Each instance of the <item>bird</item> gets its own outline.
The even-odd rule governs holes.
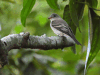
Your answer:
[[[69,41],[77,44],[77,45],[81,45],[79,41],[76,39],[74,34],[72,30],[65,20],[62,19],[58,14],[54,13],[52,14],[47,18],[50,19],[51,23],[50,21],[50,26],[54,33],[59,36],[64,36],[68,38],[69,39],[71,40]]]

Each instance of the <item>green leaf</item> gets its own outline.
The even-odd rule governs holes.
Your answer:
[[[89,7],[96,8],[97,8],[98,1],[96,0],[86,0],[87,4],[88,2]]]
[[[77,13],[76,8],[76,4],[75,0],[70,0],[69,4],[70,14],[72,20],[76,27],[77,26],[79,29],[80,30],[79,26],[79,22]]]
[[[57,0],[46,0],[49,6],[53,9],[58,9],[56,10],[60,9],[59,5],[57,4]]]
[[[23,25],[24,27],[25,25],[26,19],[30,12],[35,3],[36,0],[24,0],[23,3],[23,8],[21,12],[21,22]]]
[[[97,54],[100,48],[100,16],[98,16],[91,8],[90,10],[92,18],[93,26],[93,35],[91,47],[91,51],[90,52],[88,61],[87,66],[88,66]]]
[[[92,38],[93,36],[92,32],[93,34],[93,27],[91,14],[89,9],[88,13],[89,20],[89,24],[88,35],[88,46],[86,58],[85,64],[84,75],[85,75],[87,67],[87,64],[90,52],[91,48]]]
[[[71,28],[75,35],[76,31],[76,27],[73,22],[70,15],[69,5],[66,5],[64,9],[63,18],[68,24]],[[71,48],[74,53],[76,53],[76,49],[75,46],[72,46]]]
[[[76,2],[76,11],[78,16],[78,20],[81,20],[82,19],[84,10],[85,4],[79,3],[81,2],[85,2],[85,0],[78,0],[78,2]]]
[[[70,15],[70,12],[69,5],[66,5],[64,9],[63,18],[68,24],[71,28],[73,32],[76,32],[76,26],[74,24]]]
[[[99,51],[100,49],[100,16],[99,16],[91,9],[89,9],[89,16],[90,14],[89,19],[89,23],[90,21],[89,26],[90,24],[89,29],[90,27],[89,34],[90,39],[89,37],[88,47],[86,60],[85,67],[85,71],[86,73],[86,69],[87,69],[89,65],[95,57]],[[91,27],[92,24],[93,27]],[[91,22],[92,22],[92,23],[91,24]],[[93,28],[93,29],[92,30],[92,28]]]

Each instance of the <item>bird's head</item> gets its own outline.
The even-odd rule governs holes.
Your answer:
[[[48,17],[48,19],[52,20],[60,18],[60,16],[54,13],[52,14]]]

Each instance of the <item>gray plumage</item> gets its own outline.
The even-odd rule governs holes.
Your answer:
[[[55,32],[54,33],[60,36],[63,36],[72,38],[71,42],[72,41],[74,40],[74,41],[77,45],[81,45],[77,40],[74,35],[73,32],[69,26],[66,22],[67,21],[65,21],[58,15],[54,13],[55,14],[51,14],[49,18],[51,21],[50,25],[51,29]]]

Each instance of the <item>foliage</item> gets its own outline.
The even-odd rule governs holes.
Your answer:
[[[26,17],[27,17],[35,3],[36,0],[24,0],[23,3],[23,8],[21,12],[21,21],[24,26],[25,26]]]
[[[99,70],[100,70],[98,66],[100,61],[99,57],[100,53],[99,51],[100,49],[100,45],[99,47],[100,41],[100,11],[97,11],[97,9],[100,9],[100,1],[98,0],[22,0],[1,0],[0,3],[0,38],[12,33],[19,33],[23,31],[26,32],[30,32],[31,35],[38,35],[47,34],[47,36],[51,36],[55,35],[50,28],[50,23],[48,19],[47,19],[52,13],[56,13],[60,15],[69,25],[73,31],[76,36],[77,39],[82,43],[82,47],[76,45],[77,54],[72,53],[70,50],[70,48],[65,48],[64,51],[59,50],[61,49],[55,50],[50,50],[46,51],[37,49],[27,49],[11,50],[9,53],[9,65],[6,66],[1,70],[0,75],[11,75],[9,74],[18,75],[64,75],[82,75],[85,67],[85,72],[88,67],[87,75],[92,75],[96,74],[98,75],[100,74]],[[76,46],[72,47],[74,50],[73,49],[74,53],[75,47]],[[85,60],[85,55],[86,57],[86,62],[84,62]],[[91,65],[89,64],[93,61],[93,63]],[[94,62],[93,60],[95,57],[95,61]],[[87,56],[86,53],[86,49],[87,51]],[[97,64],[96,65],[96,66],[93,65]],[[21,21],[20,19],[21,16]],[[87,47],[88,44],[88,49]],[[78,27],[78,31],[77,29]],[[81,34],[80,32],[81,30]]]

